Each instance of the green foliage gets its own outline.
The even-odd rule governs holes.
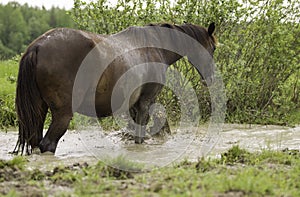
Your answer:
[[[17,126],[16,118],[15,105],[14,100],[14,96],[10,95],[2,96],[4,95],[0,96],[0,118],[1,116],[0,123],[0,129]]]
[[[234,146],[226,152],[222,154],[221,155],[221,162],[226,164],[241,163],[247,163],[247,159],[249,159],[249,157],[250,153],[247,151],[243,149],[239,148],[239,146]]]
[[[26,4],[22,6],[15,2],[11,2],[5,5],[0,4],[0,59],[8,59],[12,57],[17,54],[23,53],[29,43],[45,32],[51,28],[58,27],[74,27],[74,24],[72,20],[65,10],[53,7],[51,10],[47,10],[36,8],[30,7]]]
[[[99,124],[100,124],[103,129],[103,130],[108,131],[117,130],[121,129],[121,128],[126,126],[127,123],[121,120],[114,118],[110,116],[108,117],[106,117],[98,119]]]
[[[16,118],[15,105],[15,93],[17,74],[19,57],[16,57],[13,59],[1,62],[0,63],[0,129],[17,126]]]
[[[80,0],[74,0],[74,7],[71,13],[74,20],[77,24],[79,28],[98,33],[103,33],[108,34],[117,32],[135,24],[136,26],[149,24],[150,23],[156,23],[167,22],[179,24],[184,22],[200,24],[206,26],[214,20],[221,28],[223,23],[235,20],[242,15],[238,12],[238,1],[232,0],[220,3],[219,1],[193,0],[190,1],[176,0],[172,2],[169,0],[160,1],[162,0],[143,1],[139,0],[130,0],[126,1],[118,0],[116,5],[112,5],[106,0],[100,0],[90,3]]]
[[[13,56],[15,53],[13,50],[5,46],[4,45],[0,39],[0,59],[8,59],[8,58]]]
[[[131,173],[127,173],[129,172],[140,172],[144,171],[144,165],[139,163],[133,162],[127,159],[126,156],[122,155],[121,155],[114,158],[106,158],[104,162],[105,162],[106,165],[111,166],[107,168],[114,170],[108,174],[110,174],[116,171],[120,173],[120,176],[117,177],[120,177],[125,176]]]
[[[15,55],[24,52],[29,43],[51,28],[58,27],[74,27],[74,24],[72,20],[65,10],[57,8],[53,8],[50,10],[45,10],[43,9],[30,7],[26,4],[22,6],[14,1],[5,5],[0,4],[0,60],[7,60],[0,62],[0,129],[17,126],[15,107],[15,91],[18,67],[18,64],[20,57]],[[50,118],[48,117],[47,121],[49,122]]]
[[[251,1],[245,0],[241,2],[237,0],[221,1],[192,0],[188,1],[177,0],[173,1],[166,0],[162,1],[158,0],[150,1],[131,0],[125,1],[119,0],[115,6],[111,5],[105,0],[100,0],[90,3],[79,0],[75,0],[71,15],[79,28],[98,33],[109,34],[117,32],[133,25],[145,25],[151,23],[169,22],[179,24],[186,22],[207,26],[212,21],[216,22],[217,26],[216,36],[220,43],[216,51],[214,59],[222,75],[228,100],[226,118],[227,122],[242,123],[281,124],[290,124],[291,112],[297,115],[300,108],[299,104],[300,86],[299,80],[300,76],[300,46],[299,42],[300,28],[299,24],[300,18],[297,8],[299,1],[261,1],[257,0]],[[207,89],[199,84],[199,76],[192,67],[183,60],[173,67],[182,71],[185,77],[193,83],[193,88],[198,92],[202,120],[208,120],[210,113],[210,97]],[[179,107],[176,96],[168,89],[164,89],[158,100],[167,106],[168,117],[175,121],[179,119]]]
[[[220,41],[223,45],[217,53],[216,58],[223,75],[223,79],[226,85],[228,101],[228,112],[230,113],[227,117],[230,122],[241,122],[286,124],[287,114],[291,111],[299,108],[299,71],[300,67],[299,56],[300,52],[298,36],[300,33],[299,19],[299,15],[293,14],[296,8],[296,4],[285,5],[281,2],[269,1],[261,7],[254,3],[245,9],[246,13],[251,13],[243,20],[233,27],[233,29],[220,35]]]

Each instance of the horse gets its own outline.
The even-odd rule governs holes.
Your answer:
[[[150,76],[165,80],[166,68],[156,70],[155,64],[171,65],[184,56],[187,56],[192,65],[200,64],[196,69],[207,84],[214,78],[214,64],[205,62],[194,62],[190,59],[200,56],[207,56],[212,59],[216,46],[216,39],[213,34],[215,30],[215,24],[211,23],[207,28],[193,24],[185,23],[181,25],[162,23],[160,24],[151,24],[139,27],[133,26],[114,34],[104,35],[68,28],[57,28],[49,30],[31,43],[28,47],[20,60],[16,92],[16,109],[19,129],[18,140],[13,153],[23,153],[26,147],[26,154],[32,154],[33,150],[39,149],[41,153],[46,152],[55,153],[60,138],[64,135],[75,112],[84,115],[102,117],[111,116],[114,111],[111,106],[112,102],[113,87],[124,73],[138,64],[151,62],[150,66],[141,67],[137,72],[132,71],[130,78],[144,79]],[[135,123],[142,126],[136,128],[136,135],[134,139],[137,144],[143,143],[144,139],[141,128],[149,121],[149,108],[163,88],[162,84],[150,82],[142,85],[134,90],[128,105],[131,116]],[[116,57],[105,66],[100,63],[95,64],[91,71],[93,73],[97,70],[103,70],[102,76],[94,76],[97,80],[87,77],[83,78],[89,85],[77,88],[76,82],[82,65],[92,51],[96,51],[97,61],[102,61],[116,50],[121,51],[128,49]],[[185,40],[171,33],[185,35],[204,48],[207,54],[204,55]],[[43,137],[43,131],[45,119],[50,108],[51,114],[51,124]],[[110,38],[121,41],[123,45],[114,44],[114,42],[105,42]],[[91,83],[95,86],[93,92],[88,94]],[[90,113],[89,104],[96,112]],[[158,42],[159,47],[154,46],[151,42]],[[126,99],[122,96],[117,96],[118,100]],[[103,45],[110,49],[102,51]],[[170,47],[181,49],[172,51]],[[127,60],[134,59],[134,61]]]

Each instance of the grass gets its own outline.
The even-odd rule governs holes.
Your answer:
[[[0,61],[0,129],[6,129],[9,127],[14,127],[17,125],[16,122],[15,103],[14,105],[15,98],[16,82],[18,70],[18,65],[19,57],[17,57],[10,60],[4,61]]]
[[[4,61],[0,61],[0,95],[15,94],[16,82],[18,70],[18,65],[19,57],[16,57],[16,58],[9,60]]]
[[[99,196],[105,195],[108,196],[225,196],[229,195],[234,196],[300,196],[300,183],[299,179],[300,169],[300,154],[298,150],[289,150],[277,151],[263,150],[259,152],[252,153],[235,146],[221,155],[221,158],[215,159],[201,159],[197,162],[184,161],[180,163],[167,167],[154,169],[150,172],[137,173],[125,171],[106,166],[102,161],[95,165],[89,165],[85,163],[68,166],[63,166],[55,167],[53,170],[44,172],[37,169],[29,171],[24,169],[19,172],[17,171],[18,176],[11,176],[4,182],[2,177],[4,173],[0,173],[0,184],[9,187],[10,183],[15,181],[25,183],[30,182],[30,185],[26,184],[18,188],[14,188],[13,194],[17,194],[25,189],[21,187],[34,187],[32,191],[31,195],[63,195],[86,196],[94,195]],[[51,188],[64,187],[62,191],[57,191],[53,192]],[[14,165],[7,165],[1,160],[2,166],[9,166],[4,169],[10,168]],[[10,195],[10,192],[4,193],[0,188],[0,192],[4,195]],[[20,164],[24,165],[23,159]],[[26,173],[26,177],[21,175]]]
[[[25,158],[20,156],[17,156],[15,157],[11,160],[6,161],[2,160],[0,160],[0,169],[9,168],[15,168],[15,167],[20,169],[24,169],[24,165],[26,164],[26,160]]]

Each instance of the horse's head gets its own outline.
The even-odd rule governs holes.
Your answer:
[[[216,48],[217,43],[216,39],[213,34],[215,30],[215,24],[211,23],[208,28],[206,28],[199,26],[191,24],[185,24],[180,26],[176,26],[177,28],[197,41],[201,44],[201,47],[194,47],[198,50],[193,51],[189,50],[190,52],[191,53],[187,54],[189,60],[194,66],[198,71],[201,76],[205,81],[207,85],[211,84],[213,80],[215,72],[215,67],[213,61],[213,55]],[[193,43],[193,46],[188,46],[186,47],[191,47],[195,46]]]

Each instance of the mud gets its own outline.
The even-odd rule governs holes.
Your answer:
[[[203,140],[207,130],[206,126],[198,129],[188,129],[179,131],[175,131],[172,135],[147,139],[145,144],[140,145],[134,144],[133,140],[124,140],[122,133],[125,131],[104,132],[98,128],[92,128],[79,131],[68,131],[59,142],[55,155],[47,154],[40,155],[36,154],[28,156],[29,163],[28,168],[39,168],[40,170],[52,168],[58,165],[69,165],[80,162],[95,163],[100,160],[105,161],[122,156],[129,160],[143,164],[147,168],[155,166],[165,166],[174,162],[178,162],[184,159],[192,160],[196,160],[203,155],[202,149],[204,145],[209,143]],[[231,125],[227,124],[223,126],[223,131],[218,134],[209,145],[214,147],[206,156],[217,157],[222,153],[234,145],[237,145],[250,151],[258,151],[264,149],[281,150],[286,148],[293,149],[300,149],[300,126],[293,128],[277,126],[243,125]],[[14,156],[8,153],[14,149],[18,133],[15,131],[3,132],[0,132],[0,159],[10,159]]]

